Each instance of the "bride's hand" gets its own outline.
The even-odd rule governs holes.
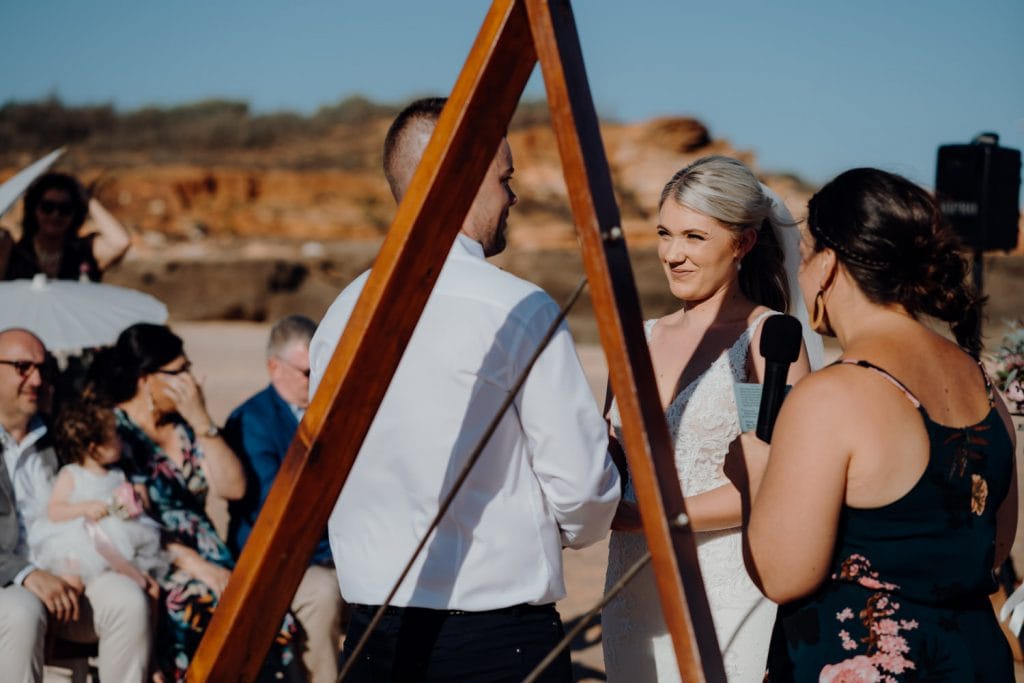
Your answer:
[[[621,501],[618,506],[612,521],[611,528],[616,531],[622,531],[637,532],[642,529],[641,520],[638,507],[635,502],[627,501]]]

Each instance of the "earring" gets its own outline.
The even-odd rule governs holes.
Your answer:
[[[827,317],[827,313],[824,301],[825,288],[821,287],[818,291],[814,298],[810,323],[812,330],[820,334],[828,336],[832,336],[832,331]]]

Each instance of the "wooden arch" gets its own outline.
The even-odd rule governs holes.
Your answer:
[[[569,0],[494,0],[373,267],[365,287],[304,418],[188,672],[188,681],[254,681],[275,635],[436,280],[444,260],[476,193],[463,190],[478,187],[508,126],[535,63],[540,63],[602,344],[623,423],[624,440],[665,620],[670,631],[682,681],[726,681],[675,467],[672,444],[661,406],[642,325],[638,298]]]

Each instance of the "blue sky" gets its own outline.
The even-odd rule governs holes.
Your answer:
[[[932,186],[937,145],[969,141],[978,131],[996,131],[1003,145],[1024,150],[1024,1],[1020,0],[809,0],[768,2],[753,0],[576,0],[574,7],[595,102],[601,115],[627,121],[665,114],[693,114],[740,149],[754,150],[763,169],[796,172],[818,183],[847,168],[870,164],[900,173]],[[258,112],[286,109],[308,112],[354,93],[385,101],[402,101],[417,94],[447,94],[456,77],[488,7],[484,0],[358,0],[235,1],[9,0],[0,12],[0,41],[6,57],[0,79],[0,99],[26,100],[56,94],[71,104],[110,102],[123,109],[217,97],[244,99]],[[542,97],[542,83],[536,73],[526,93]]]

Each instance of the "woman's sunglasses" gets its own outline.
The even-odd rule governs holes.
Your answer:
[[[43,215],[51,215],[58,214],[65,217],[71,216],[74,212],[74,207],[73,203],[48,200],[40,200],[37,208]]]

